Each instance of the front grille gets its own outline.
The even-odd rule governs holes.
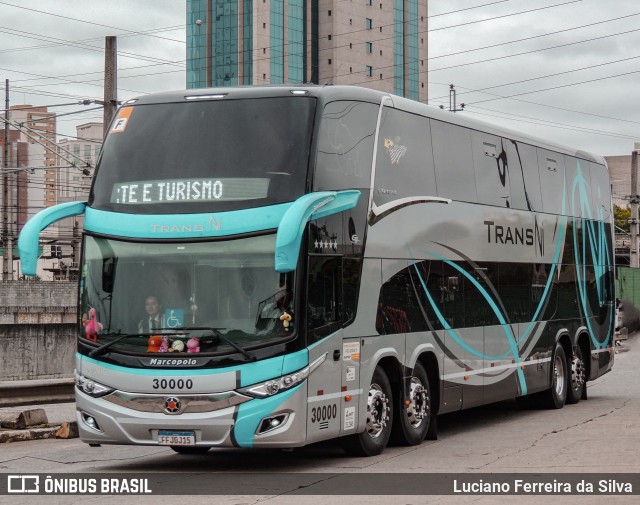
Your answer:
[[[198,413],[209,412],[220,410],[243,403],[251,399],[234,391],[211,394],[201,394],[189,395],[167,394],[163,395],[157,394],[141,394],[118,391],[103,397],[103,399],[123,407],[142,412],[157,413],[167,414],[165,400],[168,396],[180,398],[180,411],[172,414]]]

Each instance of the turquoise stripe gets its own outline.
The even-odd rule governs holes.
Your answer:
[[[574,217],[574,234],[573,239],[575,264],[580,301],[590,338],[596,349],[606,348],[611,339],[611,331],[607,331],[607,337],[603,342],[599,342],[596,331],[591,322],[590,311],[587,296],[587,238],[589,238],[589,250],[593,262],[596,287],[599,303],[604,303],[605,286],[602,286],[601,279],[611,261],[611,255],[605,239],[606,233],[603,213],[601,209],[596,209],[595,222],[591,207],[592,204],[588,184],[583,174],[581,165],[578,160],[577,167],[577,174],[572,185],[572,208],[575,209],[576,203],[574,196],[578,188],[578,198],[582,214],[587,216],[589,220],[583,220],[584,230],[582,236],[582,243],[578,245],[577,221]],[[610,326],[614,322],[611,317]],[[599,193],[601,188],[597,187]]]
[[[480,283],[461,267],[454,262],[450,261],[438,254],[425,251],[422,251],[448,264],[457,270],[469,280],[483,296],[500,322],[501,327],[507,339],[514,360],[519,364],[521,361],[518,346],[517,348],[515,337],[503,315],[489,294]],[[527,388],[523,370],[519,366],[516,370],[520,381],[521,390],[523,395],[527,395]],[[492,359],[482,354],[480,355],[486,359]]]
[[[103,362],[78,353],[75,358],[115,372],[137,376],[156,376],[160,375],[181,377],[196,376],[211,376],[240,371],[241,387],[245,387],[297,371],[308,365],[308,354],[305,349],[288,355],[271,358],[264,360],[229,367],[210,369],[177,369],[155,368],[130,368]]]
[[[132,238],[156,239],[202,238],[228,236],[277,228],[286,212],[293,204],[293,202],[271,206],[216,213],[152,215],[128,214],[98,210],[90,208],[86,208],[84,228],[86,231],[108,235]]]

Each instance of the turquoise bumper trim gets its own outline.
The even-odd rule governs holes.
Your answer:
[[[294,353],[245,364],[229,367],[210,369],[196,369],[188,368],[178,369],[156,368],[132,368],[111,364],[91,358],[76,352],[76,359],[101,367],[114,372],[129,374],[135,376],[173,376],[177,377],[200,376],[213,376],[225,373],[240,371],[240,387],[248,386],[298,371],[308,365],[308,350],[302,350]]]
[[[261,421],[273,413],[302,387],[306,385],[306,381],[286,392],[263,399],[255,399],[240,405],[238,409],[238,415],[233,430],[236,442],[240,447],[247,448],[253,448],[255,435]]]
[[[62,219],[73,216],[84,214],[87,202],[69,202],[46,208],[35,215],[27,222],[20,233],[18,245],[21,261],[21,266],[23,274],[32,276],[36,275],[39,246],[39,236],[41,231],[51,224]]]

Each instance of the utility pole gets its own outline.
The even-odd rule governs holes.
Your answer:
[[[631,176],[631,194],[630,199],[631,209],[630,230],[631,234],[630,249],[630,268],[639,268],[638,233],[638,209],[640,201],[638,194],[638,151],[640,148],[640,143],[635,143],[632,153]]]
[[[456,92],[454,84],[450,84],[449,93],[450,102],[449,105],[449,112],[456,112],[463,111],[466,103],[461,103],[459,108],[457,108],[456,97]],[[444,110],[444,106],[440,105],[439,108]]]
[[[3,162],[2,185],[2,244],[3,248],[2,269],[2,276],[3,280],[8,280],[9,264],[13,262],[9,258],[9,218],[8,213],[9,209],[8,202],[9,187],[8,174],[10,150],[9,149],[9,125],[10,115],[9,108],[10,104],[9,99],[9,80],[5,79],[5,86],[4,142],[3,151]]]
[[[103,120],[104,134],[106,135],[112,119],[115,114],[117,107],[117,38],[114,36],[107,36],[105,39],[105,59],[104,82],[104,105]]]

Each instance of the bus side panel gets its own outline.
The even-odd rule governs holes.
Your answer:
[[[342,375],[341,356],[343,344],[342,329],[313,345],[309,349],[309,362],[311,363],[325,355],[327,356],[322,363],[310,376],[308,380],[308,401],[306,409],[307,443],[312,443],[332,438],[339,437],[341,427],[340,418],[341,393]]]
[[[483,370],[484,366],[483,337],[483,327],[475,328],[461,328],[445,332],[444,342],[446,351],[444,361],[444,379],[447,384],[454,384],[462,387],[462,408],[469,408],[483,404]]]

